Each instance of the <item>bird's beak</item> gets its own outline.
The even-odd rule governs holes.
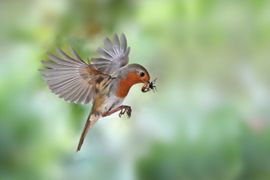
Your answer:
[[[147,92],[151,90],[153,90],[153,92],[156,92],[157,91],[155,83],[157,79],[156,77],[154,80],[150,82],[148,81],[145,82],[144,85],[141,90],[143,92]]]
[[[149,81],[145,81],[143,86],[141,90],[143,92],[148,92],[150,88],[149,89],[150,82]]]

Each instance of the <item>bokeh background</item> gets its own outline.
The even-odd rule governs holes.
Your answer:
[[[270,179],[270,133],[269,129],[270,111],[270,0],[127,0],[101,0],[97,1],[83,0],[66,1],[62,0],[1,0],[0,7],[0,179],[10,180],[21,179],[46,179],[135,180],[182,180],[229,180],[233,179],[256,180]],[[94,49],[101,44],[104,37],[123,32],[126,34],[131,47],[130,62],[144,64],[153,78],[158,77],[157,85],[158,93],[140,93],[141,84],[134,86],[124,103],[133,106],[132,118],[119,118],[117,114],[100,120],[90,132],[81,151],[77,154],[75,150],[83,125],[92,105],[78,105],[67,103],[50,92],[38,71],[42,66],[40,61],[47,58],[45,53],[53,52],[57,46],[67,50],[70,46],[77,50],[85,60],[97,55]]]

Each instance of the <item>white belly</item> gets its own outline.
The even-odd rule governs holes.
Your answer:
[[[122,103],[124,99],[122,98],[117,97],[113,95],[111,95],[110,98],[106,98],[104,102],[103,113],[107,112],[120,106]]]

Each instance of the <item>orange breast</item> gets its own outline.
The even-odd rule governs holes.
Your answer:
[[[135,72],[130,72],[126,77],[120,80],[116,93],[116,96],[122,98],[126,97],[132,85],[133,86],[135,84],[140,82],[140,80],[138,76]]]

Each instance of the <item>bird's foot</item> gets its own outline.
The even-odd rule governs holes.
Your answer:
[[[126,113],[129,119],[131,116],[131,114],[132,110],[130,106],[122,106],[120,111],[119,116],[120,117]]]

